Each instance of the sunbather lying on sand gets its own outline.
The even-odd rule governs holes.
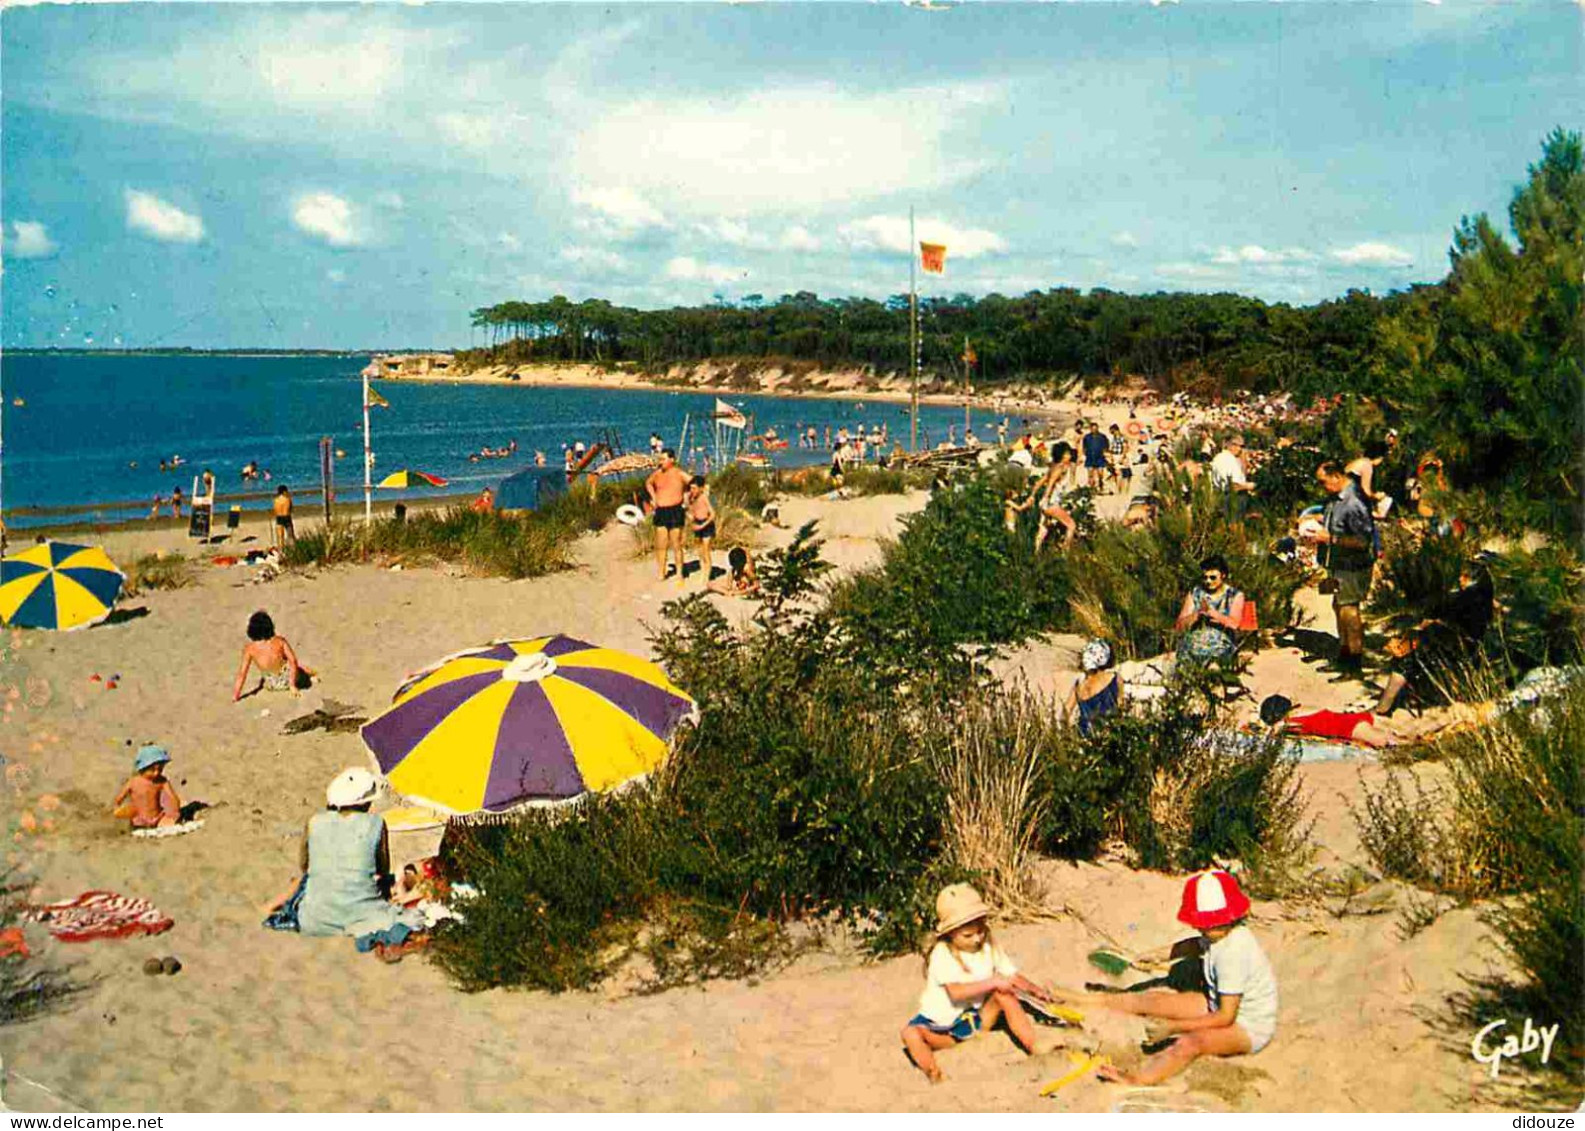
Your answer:
[[[1282,695],[1272,695],[1263,700],[1259,709],[1260,720],[1265,725],[1288,735],[1350,741],[1377,748],[1424,740],[1451,723],[1431,723],[1421,726],[1406,721],[1391,725],[1382,717],[1368,711],[1301,710],[1294,702]]]

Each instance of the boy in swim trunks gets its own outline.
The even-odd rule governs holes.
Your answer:
[[[688,515],[693,536],[700,546],[700,565],[702,578],[707,584],[713,573],[712,542],[716,534],[716,513],[710,501],[708,483],[702,479],[695,479],[688,489]]]
[[[295,542],[295,534],[292,513],[293,504],[288,487],[283,484],[278,489],[272,504],[274,519],[273,544],[278,548],[283,548],[287,540]]]
[[[684,549],[682,536],[685,519],[684,500],[690,477],[676,465],[674,449],[667,448],[662,451],[662,465],[646,479],[645,490],[649,497],[655,530],[655,549],[659,578],[663,581],[667,575],[666,561],[668,548],[674,557],[678,585],[683,584]]]

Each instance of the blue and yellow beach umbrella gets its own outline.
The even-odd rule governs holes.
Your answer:
[[[652,772],[667,759],[671,737],[681,723],[696,717],[696,704],[651,661],[560,635],[502,642],[458,654],[409,679],[396,693],[392,707],[362,728],[361,735],[392,787],[410,800],[453,814],[505,811],[525,804],[566,802],[589,792],[610,790]]]
[[[102,549],[47,540],[0,561],[0,620],[10,626],[70,630],[95,624],[107,618],[126,578]]]

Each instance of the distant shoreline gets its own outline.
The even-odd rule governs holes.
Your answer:
[[[594,389],[705,394],[719,397],[750,396],[810,400],[837,400],[910,405],[913,396],[909,390],[897,387],[900,379],[884,378],[880,388],[864,387],[861,376],[853,371],[817,371],[803,379],[823,382],[824,388],[789,388],[790,379],[783,378],[778,370],[771,367],[756,374],[756,387],[746,388],[736,383],[710,380],[692,381],[661,380],[637,374],[602,370],[586,365],[556,366],[524,366],[497,366],[465,373],[385,374],[373,379],[381,382]],[[1026,399],[1016,395],[1024,390],[1012,388],[990,397],[979,391],[967,397],[961,392],[919,394],[919,404],[937,407],[962,407],[967,399],[971,409],[1045,420],[1071,417],[1083,411],[1083,407],[1065,398],[1052,401]]]
[[[445,351],[389,350],[291,349],[243,348],[214,349],[153,347],[147,348],[90,349],[82,348],[22,347],[5,350],[10,355],[35,357],[66,356],[127,357],[131,356],[276,357],[340,357],[357,358],[381,353],[440,352]]]

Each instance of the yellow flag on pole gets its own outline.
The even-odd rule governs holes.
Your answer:
[[[371,386],[368,388],[367,403],[367,407],[390,407],[388,401]]]

